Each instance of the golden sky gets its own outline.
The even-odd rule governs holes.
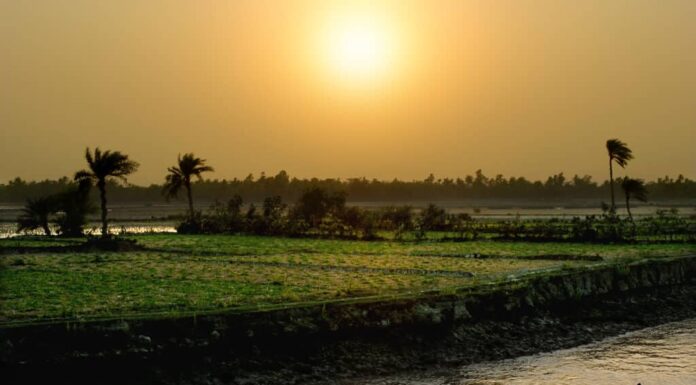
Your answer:
[[[431,172],[440,177],[462,176],[480,168],[488,174],[522,175],[536,179],[561,171],[607,178],[604,141],[615,136],[627,142],[637,155],[625,173],[650,179],[667,174],[696,177],[696,0],[508,0],[333,1],[255,0],[215,1],[113,0],[23,1],[0,1],[0,183],[15,176],[31,179],[60,177],[83,167],[84,147],[122,150],[141,163],[140,171],[129,179],[136,183],[160,182],[178,154],[193,151],[217,168],[211,177],[228,178],[286,170],[293,176],[423,179]]]

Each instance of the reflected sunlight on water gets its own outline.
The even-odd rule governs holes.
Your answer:
[[[507,360],[468,365],[445,373],[441,371],[431,376],[378,378],[363,382],[363,384],[384,385],[599,385],[635,385],[639,383],[643,385],[696,385],[696,318],[641,330],[580,347]]]

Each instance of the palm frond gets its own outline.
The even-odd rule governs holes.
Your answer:
[[[632,198],[639,201],[645,202],[647,199],[648,192],[642,179],[635,179],[627,177],[623,179],[621,183],[621,187],[625,194],[628,199]]]
[[[111,151],[109,150],[103,151],[96,147],[92,155],[88,147],[85,156],[93,178],[102,180],[111,177],[115,177],[124,180],[126,176],[136,171],[140,165],[137,162],[130,160],[128,156],[117,151]],[[86,173],[82,173],[82,177],[86,177]]]
[[[168,168],[169,174],[165,178],[165,182],[163,188],[163,195],[168,199],[177,197],[180,190],[183,187],[184,183],[183,177],[181,172],[178,168],[174,167]]]
[[[18,226],[18,231],[34,230],[38,228],[42,227],[48,223],[48,217],[58,211],[57,200],[52,196],[47,196],[33,199],[27,199],[26,203],[21,212],[23,213],[17,218]]]
[[[200,180],[202,180],[201,174],[206,172],[210,172],[214,171],[214,168],[205,164],[206,160],[195,156],[193,153],[185,153],[183,156],[179,155],[177,159],[178,167],[176,167],[181,174],[184,180],[190,180],[193,175]]]
[[[632,150],[628,148],[627,144],[618,139],[610,139],[606,141],[606,146],[610,159],[616,162],[622,168],[626,166],[628,162],[633,158]]]
[[[89,171],[85,170],[81,170],[77,172],[76,172],[74,176],[74,180],[77,181],[81,183],[84,181],[90,181],[94,178],[94,174]]]

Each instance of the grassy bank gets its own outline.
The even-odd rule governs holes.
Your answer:
[[[370,242],[235,236],[142,235],[133,237],[146,247],[145,251],[116,253],[102,252],[41,252],[40,248],[74,244],[79,240],[61,239],[21,238],[0,240],[0,248],[7,250],[31,246],[31,254],[4,253],[0,257],[0,322],[5,324],[35,320],[141,316],[150,313],[183,313],[317,301],[326,301],[382,295],[397,295],[483,284],[543,270],[548,271],[604,263],[612,263],[650,257],[673,256],[696,252],[696,247],[687,244],[655,245],[605,245],[554,243],[493,242]],[[577,259],[572,256],[589,256],[594,258]]]

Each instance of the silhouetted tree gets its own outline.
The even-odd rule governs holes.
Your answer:
[[[50,215],[54,214],[58,209],[56,200],[54,196],[47,196],[33,199],[27,199],[25,207],[22,209],[22,213],[18,218],[18,231],[34,230],[40,228],[44,231],[45,235],[50,236],[51,232],[49,224]]]
[[[96,184],[100,194],[101,217],[102,227],[102,238],[108,237],[107,207],[106,188],[107,179],[116,178],[126,181],[126,176],[136,171],[139,165],[138,163],[129,159],[127,155],[123,154],[118,151],[102,151],[97,147],[94,151],[93,155],[87,147],[85,154],[89,169],[78,171],[75,175],[74,179],[79,182],[83,181],[88,181]]]
[[[643,202],[647,201],[647,191],[645,187],[644,181],[640,179],[634,179],[626,177],[622,180],[621,187],[625,195],[626,207],[627,212],[632,223],[634,224],[632,214],[630,210],[630,201],[632,198],[637,200]]]
[[[609,139],[606,143],[609,159],[610,182],[611,198],[611,208],[614,212],[616,210],[614,189],[613,172],[613,163],[615,162],[623,168],[626,166],[629,160],[633,159],[632,151],[628,148],[626,144],[618,139]]]
[[[166,177],[164,188],[164,193],[167,198],[176,197],[179,191],[182,187],[186,188],[189,210],[189,218],[194,219],[194,210],[191,183],[191,178],[195,176],[199,181],[202,180],[201,174],[205,172],[211,172],[215,170],[211,167],[204,164],[207,160],[195,157],[193,153],[187,153],[182,156],[179,154],[177,166],[167,168],[169,173]]]
[[[285,172],[275,176],[256,179],[208,180],[194,183],[195,199],[213,202],[221,197],[230,197],[238,193],[245,201],[260,203],[265,197],[279,195],[287,202],[295,202],[307,188],[320,187],[328,191],[346,191],[352,202],[400,202],[420,202],[462,200],[475,198],[492,199],[508,199],[538,201],[572,199],[600,199],[610,189],[609,180],[597,182],[586,176],[575,176],[565,177],[561,184],[560,173],[540,181],[529,180],[523,177],[489,178],[480,173],[451,181],[446,178],[427,184],[421,180],[413,181],[392,180],[388,181],[355,178],[343,180],[333,179],[309,179],[289,178]],[[15,178],[0,184],[0,202],[24,204],[26,198],[35,198],[65,191],[73,181],[67,179],[30,181]],[[664,177],[645,183],[652,200],[687,199],[696,196],[696,181],[680,175],[676,177]],[[112,182],[106,184],[109,191],[109,202],[157,202],[162,196],[163,186],[154,184],[147,186],[122,185]]]
[[[56,195],[57,204],[61,213],[57,216],[56,221],[59,233],[64,236],[82,236],[84,232],[84,227],[87,223],[87,214],[92,212],[94,208],[89,198],[91,187],[91,181],[82,179],[77,186],[68,188],[68,190]]]
[[[279,196],[275,196],[271,197],[267,197],[263,202],[262,211],[262,215],[255,227],[255,232],[263,234],[280,234],[283,229],[283,216],[287,207],[287,205],[282,202],[282,198]]]
[[[445,209],[439,207],[431,203],[422,211],[419,220],[419,224],[422,229],[427,231],[432,230],[442,230],[446,227],[447,217]]]
[[[412,208],[409,206],[401,206],[397,207],[387,207],[382,210],[381,215],[381,224],[383,228],[395,231],[395,237],[399,240],[404,233],[413,229],[413,219]]]
[[[325,190],[319,187],[315,187],[308,190],[303,194],[293,208],[291,215],[294,219],[299,219],[303,220],[313,228],[317,228],[325,216],[330,213],[338,213],[345,207],[346,195],[344,192],[339,192],[329,193]]]

